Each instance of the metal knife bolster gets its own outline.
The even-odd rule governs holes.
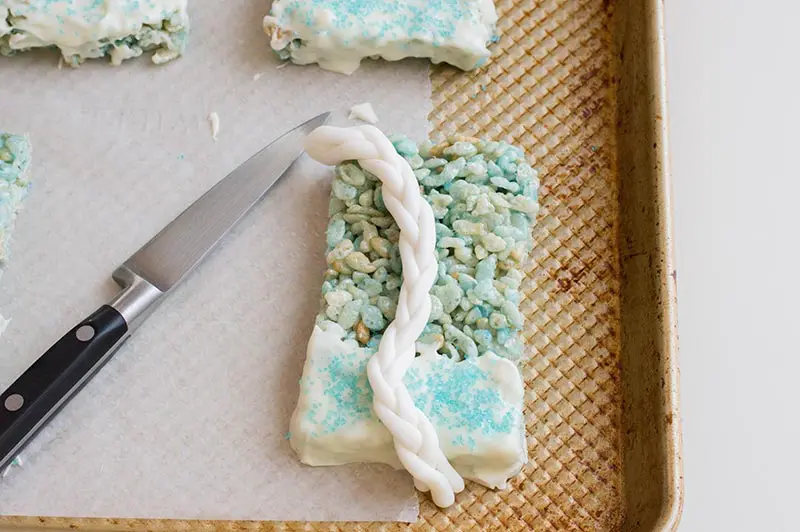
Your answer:
[[[122,290],[108,305],[113,308],[121,315],[127,324],[129,333],[138,328],[141,324],[156,307],[165,294],[148,281],[123,264],[113,272],[112,277]]]

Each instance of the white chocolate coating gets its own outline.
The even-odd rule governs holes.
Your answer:
[[[490,354],[471,360],[456,362],[436,354],[424,346],[417,346],[422,355],[415,358],[405,380],[415,401],[430,417],[433,410],[437,412],[433,419],[442,449],[456,470],[464,477],[491,488],[504,489],[508,479],[516,475],[527,461],[524,421],[521,414],[523,405],[523,383],[518,370],[512,362]],[[370,409],[371,395],[365,368],[370,353],[354,341],[344,339],[344,330],[335,323],[324,321],[316,326],[309,342],[298,404],[291,420],[290,441],[302,462],[314,466],[329,466],[360,462],[386,463],[398,469],[402,467],[394,449],[391,435]],[[490,399],[479,405],[469,400],[477,395]],[[350,383],[354,386],[337,385],[337,381]]]

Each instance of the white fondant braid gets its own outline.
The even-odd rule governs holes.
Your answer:
[[[431,491],[434,502],[442,508],[454,503],[454,494],[464,489],[464,481],[450,464],[440,447],[438,437],[429,419],[414,404],[402,380],[416,354],[415,343],[425,327],[431,312],[429,292],[437,277],[437,259],[435,251],[435,222],[431,208],[421,195],[418,183],[411,167],[395,150],[392,144],[381,131],[372,126],[341,128],[322,126],[308,136],[305,149],[312,158],[326,165],[335,165],[350,160],[357,160],[361,167],[376,176],[382,183],[383,201],[400,228],[399,247],[403,269],[403,278],[395,317],[385,331],[377,352],[370,359],[367,367],[368,379],[374,394],[373,408],[377,416],[393,436],[395,449],[401,462],[414,478],[416,487],[422,491]]]

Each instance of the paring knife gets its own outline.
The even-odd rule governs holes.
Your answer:
[[[159,303],[190,273],[303,153],[303,140],[315,128],[326,123],[331,113],[325,113],[310,120],[283,135],[241,165],[208,191],[113,272],[112,276],[122,290],[109,304],[104,305],[73,328],[27,369],[0,397],[0,471],[4,471],[25,446],[92,377]]]

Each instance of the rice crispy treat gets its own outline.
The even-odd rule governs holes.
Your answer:
[[[280,57],[302,65],[318,63],[322,68],[348,74],[355,72],[364,57],[381,58],[392,61],[410,57],[430,58],[433,63],[447,62],[464,70],[472,70],[484,64],[490,55],[487,45],[495,39],[494,33],[497,17],[493,0],[276,0],[264,22],[264,29],[271,37],[271,45]]]
[[[68,65],[77,66],[87,59],[108,56],[112,64],[118,65],[124,60],[142,55],[145,51],[153,51],[152,60],[159,65],[181,56],[185,47],[189,24],[186,8],[187,0],[62,0],[0,0],[0,55],[10,55],[16,52],[45,47],[57,47]]]
[[[523,413],[523,382],[517,367],[524,351],[520,336],[524,318],[519,310],[523,264],[532,246],[531,227],[538,210],[538,177],[521,150],[504,142],[454,138],[441,145],[416,144],[406,137],[390,137],[394,150],[410,165],[424,201],[431,207],[435,225],[436,278],[429,292],[430,316],[416,344],[416,356],[402,379],[415,405],[433,423],[441,450],[460,476],[500,489],[527,461]],[[303,463],[319,466],[363,462],[383,462],[399,468],[407,464],[398,458],[391,433],[376,416],[367,368],[371,357],[377,352],[388,326],[396,317],[404,275],[399,243],[401,230],[386,205],[384,184],[357,161],[347,161],[335,167],[327,233],[327,268],[322,288],[321,308],[308,347],[297,406],[291,422],[290,442]]]

